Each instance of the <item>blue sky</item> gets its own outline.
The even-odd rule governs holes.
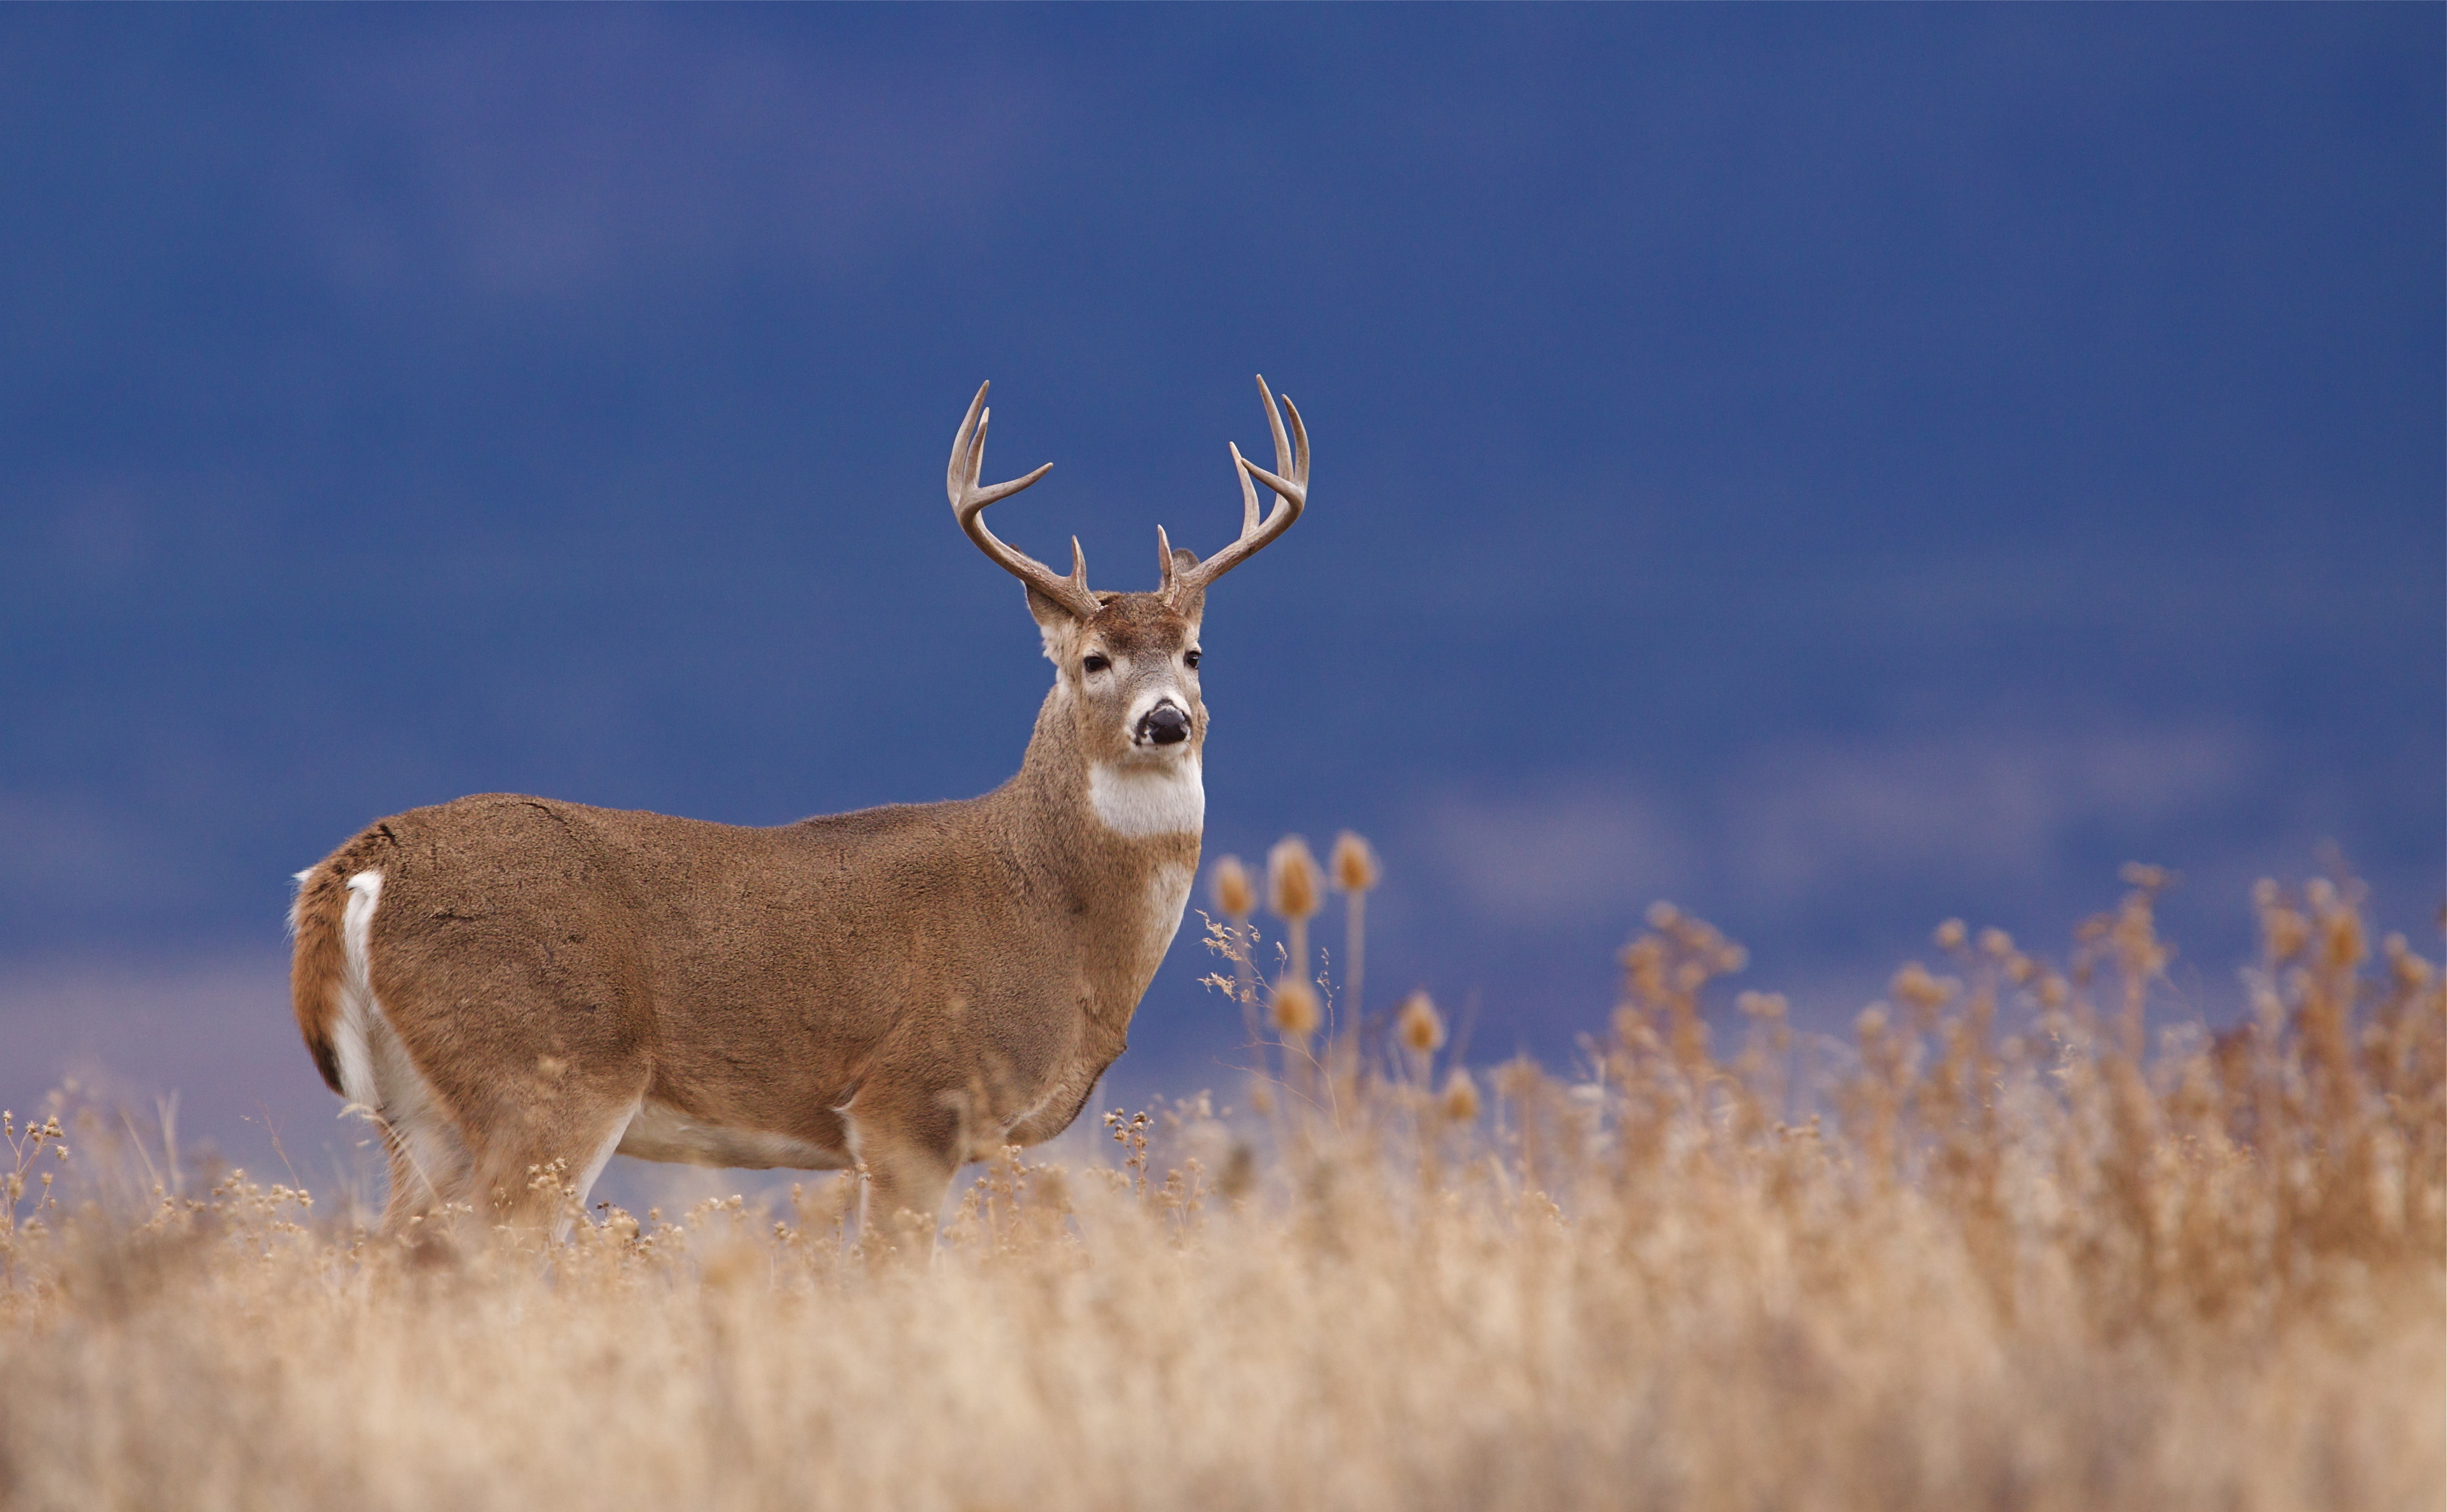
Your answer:
[[[1058,464],[996,528],[1039,557],[1079,533],[1099,586],[1151,586],[1153,526],[1211,551],[1238,521],[1224,442],[1261,443],[1252,371],[1299,399],[1318,444],[1309,515],[1209,600],[1209,855],[1356,827],[1384,854],[1371,995],[1421,983],[1475,1016],[1474,1051],[1564,1054],[1611,1002],[1614,951],[1651,898],[1671,896],[1753,946],[1753,980],[1839,1024],[1950,914],[2054,947],[2134,858],[2176,867],[2177,985],[2213,1012],[2231,1000],[2249,880],[2343,861],[2372,881],[2383,921],[2427,940],[2447,880],[2447,622],[2442,17],[2438,7],[45,9],[0,13],[0,1099],[23,1103],[72,1065],[185,1097],[190,1125],[242,1145],[242,1113],[321,1124],[331,1106],[285,1019],[280,926],[288,876],[380,814],[497,788],[746,822],[985,790],[1014,768],[1047,676],[1015,584],[958,537],[937,480],[975,384],[996,380],[996,471]],[[1230,1023],[1185,938],[1144,1005],[1124,1081],[1173,1089],[1229,1082]]]

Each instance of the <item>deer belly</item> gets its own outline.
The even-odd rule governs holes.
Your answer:
[[[846,1169],[852,1163],[848,1154],[785,1134],[712,1122],[650,1097],[642,1101],[616,1147],[619,1154],[651,1161],[742,1168]]]

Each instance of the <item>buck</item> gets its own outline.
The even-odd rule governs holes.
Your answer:
[[[1045,477],[1051,463],[1009,482],[980,486],[989,413],[981,386],[956,435],[946,482],[959,526],[987,557],[1019,579],[1055,672],[1016,775],[980,798],[825,815],[772,828],[737,826],[516,795],[478,795],[378,821],[297,878],[293,989],[296,1021],[323,1079],[382,1129],[389,1165],[387,1232],[447,1202],[560,1233],[615,1152],[655,1162],[863,1171],[864,1224],[906,1215],[928,1234],[959,1164],[1063,1131],[1124,1046],[1130,1018],[1177,932],[1199,860],[1204,810],[1199,632],[1206,588],[1290,528],[1304,508],[1309,438],[1287,396],[1290,430],[1260,375],[1277,458],[1271,473],[1230,449],[1245,507],[1239,539],[1204,561],[1158,532],[1161,583],[1154,593],[1091,593],[1077,538],[1066,576],[996,539],[981,512]],[[1261,520],[1257,482],[1276,497]]]

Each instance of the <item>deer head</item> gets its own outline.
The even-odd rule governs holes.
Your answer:
[[[1152,593],[1094,593],[1088,586],[1083,550],[1073,536],[1073,568],[1066,577],[997,539],[981,520],[984,508],[1030,486],[1051,470],[1051,463],[1011,482],[980,487],[990,385],[981,385],[957,434],[947,475],[947,491],[961,527],[982,552],[1027,585],[1027,602],[1072,711],[1074,728],[1091,767],[1121,774],[1159,772],[1199,760],[1207,720],[1199,690],[1199,632],[1206,586],[1287,530],[1303,510],[1309,465],[1309,441],[1298,408],[1284,396],[1290,430],[1261,374],[1257,380],[1272,430],[1279,471],[1269,473],[1229,447],[1245,503],[1242,533],[1236,541],[1204,561],[1187,549],[1174,548],[1159,525],[1160,584]],[[1261,520],[1256,487],[1261,481],[1277,497]]]

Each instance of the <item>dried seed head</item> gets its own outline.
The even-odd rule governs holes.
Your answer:
[[[2172,886],[2175,875],[2164,867],[2137,862],[2127,862],[2119,870],[2119,879],[2130,886],[2149,891],[2157,891]]]
[[[1235,922],[1245,920],[1255,910],[1257,902],[1254,885],[1246,868],[1237,856],[1227,855],[1219,860],[1210,876],[1211,896],[1220,912]]]
[[[1473,1121],[1480,1112],[1480,1097],[1474,1082],[1466,1069],[1455,1067],[1449,1075],[1439,1098],[1439,1108],[1447,1119],[1458,1123]]]
[[[1303,839],[1296,835],[1281,840],[1269,851],[1267,868],[1269,905],[1276,915],[1287,920],[1304,919],[1316,914],[1319,906],[1321,890],[1318,868]]]
[[[1967,936],[1965,922],[1958,918],[1949,918],[1942,923],[1934,933],[1933,941],[1939,948],[1949,952],[1962,948]]]
[[[1625,971],[1627,982],[1641,995],[1661,995],[1663,989],[1663,973],[1666,958],[1662,942],[1653,936],[1643,936],[1627,945],[1619,954]]]
[[[2002,960],[2013,954],[2014,947],[2010,935],[2001,929],[1991,927],[1982,931],[1978,938],[1979,947],[1982,953],[1995,959]]]
[[[2331,968],[2349,971],[2362,960],[2366,954],[2366,944],[2360,916],[2350,908],[2339,908],[2321,920],[2325,927],[2325,954]]]
[[[1446,1043],[1446,1025],[1427,992],[1420,991],[1409,995],[1398,1010],[1395,1028],[1397,1037],[1406,1048],[1419,1054],[1432,1053]]]
[[[2409,991],[2419,991],[2427,987],[2435,972],[2430,962],[2410,950],[2405,937],[2400,934],[2392,934],[2385,937],[2383,948],[2394,977],[2400,986]]]
[[[1931,974],[1920,962],[1912,961],[1906,964],[1893,980],[1892,990],[1896,997],[1915,1008],[1926,1010],[1943,1006],[1953,994],[1953,983]]]
[[[1292,979],[1278,984],[1273,996],[1271,1014],[1274,1027],[1286,1037],[1299,1038],[1314,1032],[1321,1023],[1322,1008],[1317,992],[1305,982]]]
[[[1379,868],[1372,848],[1364,839],[1354,832],[1346,830],[1338,834],[1330,854],[1329,864],[1336,886],[1342,891],[1356,893],[1368,891],[1375,885],[1379,876]]]
[[[1680,917],[1679,909],[1671,902],[1660,899],[1652,903],[1646,912],[1645,917],[1651,927],[1660,930],[1670,929]]]
[[[2283,962],[2294,956],[2304,949],[2309,938],[2309,921],[2299,912],[2279,902],[2267,907],[2263,912],[2262,924],[2268,953],[2272,960]]]
[[[1783,994],[1746,991],[1737,995],[1736,1005],[1738,1011],[1751,1017],[1767,1020],[1779,1020],[1785,1017],[1789,1007],[1788,1001]]]
[[[1550,1085],[1543,1068],[1524,1051],[1493,1068],[1491,1078],[1498,1094],[1522,1103],[1536,1097]]]

